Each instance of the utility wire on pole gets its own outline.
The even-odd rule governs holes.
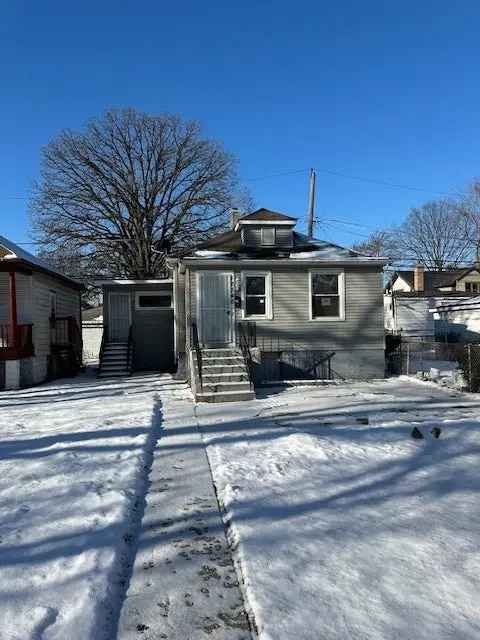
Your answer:
[[[313,168],[310,171],[309,193],[308,212],[308,238],[313,238],[313,231],[315,212],[315,192],[316,174]]]

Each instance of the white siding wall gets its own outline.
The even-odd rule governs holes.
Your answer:
[[[33,321],[32,309],[30,304],[32,283],[32,276],[16,273],[17,313],[19,324],[27,324]],[[8,323],[10,318],[10,297],[9,274],[1,272],[0,275],[0,323]]]

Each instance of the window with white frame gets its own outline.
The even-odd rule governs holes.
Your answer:
[[[172,296],[171,292],[136,292],[136,310],[146,310],[169,309],[172,307]]]
[[[242,273],[242,282],[243,314],[245,318],[258,318],[271,319],[272,313],[271,273]]]
[[[265,246],[271,246],[275,245],[276,238],[275,227],[263,227],[261,230],[261,244]]]
[[[330,271],[310,271],[310,304],[311,312],[310,316],[312,320],[343,320],[345,316],[345,303],[344,272],[331,272]]]

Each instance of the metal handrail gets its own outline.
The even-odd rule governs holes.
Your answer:
[[[100,363],[101,363],[103,356],[104,351],[106,342],[106,337],[108,334],[108,325],[105,324],[103,328],[101,343],[99,353],[99,359]]]
[[[251,348],[256,346],[256,324],[250,321],[238,323],[238,327],[239,345],[242,355],[247,366],[247,370],[249,381],[250,389],[253,389],[253,361],[251,353]]]
[[[134,326],[130,325],[129,329],[127,345],[127,362],[130,374],[132,372],[133,356],[134,350],[133,327]]]
[[[196,322],[192,320],[191,327],[191,342],[196,353],[197,361],[198,376],[200,391],[204,390],[203,389],[203,382],[202,369],[203,365],[202,358],[202,352],[200,346],[198,334],[198,330]],[[194,373],[192,371],[192,376]]]

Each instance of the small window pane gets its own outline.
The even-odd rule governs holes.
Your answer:
[[[338,275],[334,274],[312,274],[312,294],[338,294]]]
[[[321,317],[339,317],[339,296],[325,296],[312,296],[312,310],[314,318]]]
[[[266,297],[246,297],[246,316],[255,315],[265,315],[266,307]]]
[[[265,295],[265,276],[247,276],[246,281],[246,295]]]
[[[151,295],[153,296],[140,295],[138,298],[138,306],[141,308],[166,308],[171,307],[171,295],[159,296]]]
[[[262,234],[262,244],[265,245],[274,245],[275,243],[275,228],[263,228],[261,232]]]

